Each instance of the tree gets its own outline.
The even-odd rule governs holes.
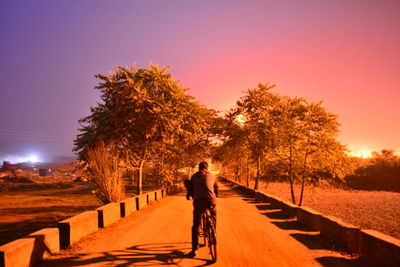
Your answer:
[[[186,94],[187,89],[181,86],[179,82],[174,80],[171,75],[166,72],[170,67],[161,68],[151,62],[148,68],[137,69],[134,65],[130,68],[116,67],[115,71],[107,76],[101,74],[95,75],[100,81],[96,89],[100,91],[101,103],[91,109],[91,114],[80,120],[81,125],[80,132],[75,141],[75,150],[85,161],[87,148],[100,139],[106,142],[113,142],[132,169],[138,171],[137,193],[141,195],[144,163],[153,157],[158,159],[163,164],[167,151],[172,151],[179,144],[185,144],[186,148],[203,136],[207,128],[207,117],[211,112]],[[156,153],[160,157],[155,157]]]
[[[243,165],[249,161],[245,161],[249,158],[248,141],[248,135],[245,129],[241,123],[237,118],[236,112],[228,112],[224,117],[220,119],[218,123],[220,127],[218,137],[220,141],[219,145],[215,149],[213,153],[213,160],[217,162],[221,162],[224,168],[233,169],[234,179],[241,181],[243,176]],[[247,176],[246,182],[249,183],[248,174]],[[246,164],[246,171],[248,167]]]
[[[242,161],[243,155],[248,155],[255,167],[256,171],[254,189],[258,189],[259,180],[262,175],[269,176],[277,175],[285,177],[289,181],[291,194],[293,203],[296,203],[294,184],[299,181],[301,185],[299,205],[303,200],[304,188],[307,182],[314,181],[324,177],[341,178],[350,171],[345,147],[336,140],[338,129],[337,116],[327,111],[322,107],[322,103],[309,103],[303,98],[283,96],[270,92],[274,85],[267,84],[259,84],[257,88],[248,89],[238,102],[236,106],[226,117],[228,124],[223,143],[219,148],[220,157],[224,162]]]
[[[347,155],[345,154],[346,148],[336,140],[339,125],[337,121],[337,116],[328,112],[322,107],[322,103],[308,103],[304,98],[292,98],[284,96],[274,109],[273,115],[274,127],[277,131],[275,135],[275,145],[272,150],[284,167],[286,171],[290,186],[292,202],[296,203],[294,188],[295,180],[301,183],[299,206],[303,200],[304,187],[307,180],[312,178],[317,179],[321,178],[320,173],[329,173],[331,177],[338,177],[343,178],[347,171]]]
[[[279,95],[275,93],[271,93],[270,90],[276,86],[274,85],[259,83],[257,88],[248,89],[246,93],[237,103],[236,113],[240,118],[244,127],[248,133],[247,136],[248,147],[250,151],[251,158],[256,162],[256,173],[254,189],[257,190],[259,185],[259,181],[261,174],[261,167],[264,160],[267,150],[274,146],[273,130],[271,122],[271,110],[280,99]]]

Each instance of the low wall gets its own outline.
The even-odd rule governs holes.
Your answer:
[[[350,252],[360,255],[361,258],[380,266],[400,266],[400,240],[395,238],[373,230],[363,230],[358,227],[345,223],[337,218],[322,215],[318,212],[312,209],[298,206],[262,192],[258,192],[225,178],[220,178],[220,180],[226,182],[231,185],[237,187],[244,192],[250,193],[258,199],[267,202],[284,210],[291,214],[295,214],[299,223],[315,231],[320,231],[320,234],[329,238],[339,245],[345,248]]]
[[[400,266],[400,240],[384,234],[377,231],[371,230],[360,230],[360,256],[369,260],[371,263],[382,266]]]
[[[40,261],[48,256],[52,253],[56,253],[60,251],[59,240],[59,230],[56,228],[46,228],[35,232],[24,238],[18,239],[2,246],[0,246],[0,266],[14,267],[21,266],[30,266]]]
[[[149,192],[145,195],[147,195],[147,204],[150,204],[156,200],[155,193],[156,195],[155,191],[150,191],[152,192]]]
[[[23,239],[18,239],[1,246],[0,247],[0,266],[13,267],[22,267],[31,266],[37,259],[34,258],[34,253],[35,239],[31,238],[21,238]]]
[[[45,228],[32,233],[28,236],[25,238],[34,238],[35,240],[35,246],[34,250],[37,257],[36,258],[42,259],[60,251],[60,246],[59,229],[57,228]]]
[[[320,231],[321,235],[325,236],[331,239],[336,243],[347,249],[350,252],[358,254],[360,247],[359,236],[360,232],[360,228],[350,224],[345,223],[341,220],[337,218],[333,217],[325,216],[320,216]]]
[[[100,207],[95,210],[98,212],[98,226],[99,228],[103,228],[117,221],[121,218],[121,210],[119,201],[114,203],[110,203]]]
[[[156,190],[154,191],[155,195],[155,200],[157,201],[163,198],[162,189],[158,189],[160,190]]]
[[[146,194],[141,194],[143,195],[139,195],[135,197],[136,203],[136,209],[139,210],[143,208],[148,205],[148,195]]]
[[[296,213],[297,221],[301,224],[311,229],[316,231],[320,231],[321,225],[321,214],[318,212],[310,208],[309,208],[302,207],[297,209]]]
[[[76,242],[81,238],[85,236],[98,230],[98,211],[86,211],[70,218],[62,221],[58,223],[58,225],[60,232],[60,248],[66,248],[72,244]]]
[[[130,197],[132,198],[128,198],[120,202],[120,208],[121,212],[120,216],[122,217],[126,217],[133,213],[133,212],[137,211],[136,202],[136,198],[134,197]]]

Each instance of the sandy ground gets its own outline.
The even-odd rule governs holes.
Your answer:
[[[305,191],[303,206],[309,207],[320,212],[325,215],[333,216],[341,219],[346,222],[360,227],[364,229],[373,229],[394,237],[400,239],[400,193],[393,192],[379,191],[347,190],[331,188],[326,188],[314,187],[308,186]],[[291,200],[289,183],[260,183],[260,190],[288,201],[292,201]],[[299,185],[295,185],[295,192],[299,193],[300,189]],[[297,195],[297,199],[300,197]]]
[[[254,199],[221,185],[221,195],[218,200],[217,209],[218,261],[213,266],[355,266],[360,264],[357,259],[351,259],[347,254],[331,250],[333,246],[323,239],[316,233],[300,227],[293,219],[288,219],[278,210],[274,209],[267,203],[257,203]],[[108,227],[86,237],[69,249],[44,261],[41,266],[159,266],[164,265],[187,266],[200,266],[209,265],[210,256],[206,247],[200,248],[195,259],[190,259],[183,256],[190,251],[190,232],[192,216],[192,202],[186,200],[184,195],[168,196],[159,202],[131,215]]]

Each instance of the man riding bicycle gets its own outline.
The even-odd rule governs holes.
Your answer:
[[[209,209],[214,219],[214,222],[216,222],[216,198],[218,195],[218,187],[216,177],[208,171],[208,163],[204,161],[199,163],[199,171],[192,176],[190,180],[186,180],[185,184],[187,191],[187,199],[193,198],[193,204],[194,208],[193,213],[192,240],[192,248],[191,252],[186,256],[190,257],[194,257],[198,248],[198,240],[199,228],[201,219],[201,215],[205,209]]]

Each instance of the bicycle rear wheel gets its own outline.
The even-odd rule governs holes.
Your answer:
[[[203,237],[204,246],[206,246],[207,234],[207,225],[206,227],[207,218],[203,215],[205,214],[202,214],[201,219],[201,224],[200,222],[201,228],[201,234]]]
[[[216,262],[217,258],[217,241],[215,227],[213,224],[210,224],[208,228],[208,244],[210,252],[211,257],[213,262]]]

